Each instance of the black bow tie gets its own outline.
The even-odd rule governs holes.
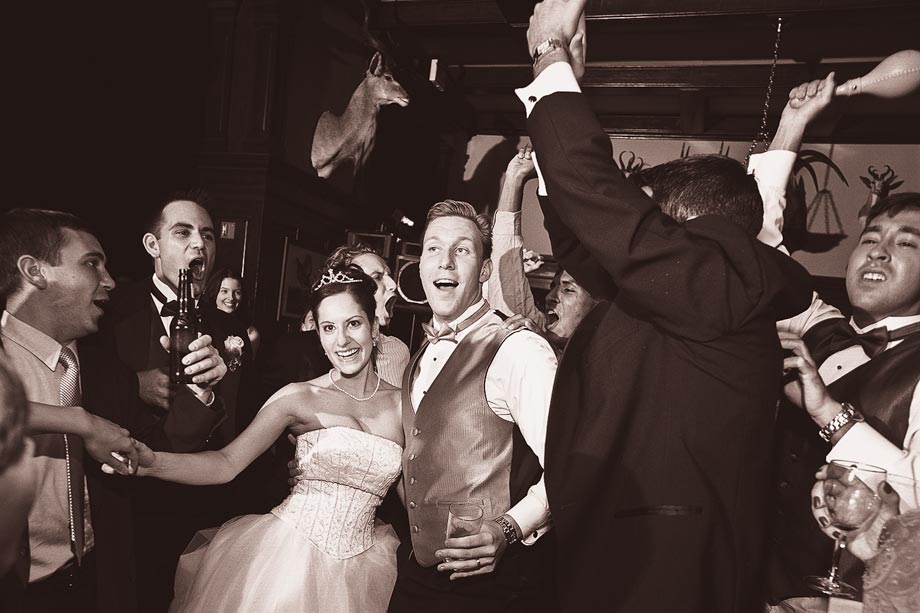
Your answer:
[[[920,323],[912,324],[890,331],[885,327],[879,327],[860,334],[854,330],[845,319],[839,319],[827,324],[828,332],[837,327],[841,332],[828,334],[820,333],[824,339],[818,341],[812,352],[818,363],[838,352],[850,347],[858,345],[862,347],[867,356],[874,358],[884,352],[890,343],[904,338],[920,331]],[[810,329],[806,336],[812,332]]]
[[[178,300],[167,300],[164,294],[154,285],[151,289],[151,295],[159,302],[163,305],[160,310],[160,317],[174,317],[178,315],[179,311],[179,305]],[[190,313],[195,314],[195,307],[194,303],[189,306]]]

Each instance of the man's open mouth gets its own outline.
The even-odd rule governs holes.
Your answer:
[[[191,272],[192,277],[196,280],[201,280],[204,278],[205,270],[205,259],[202,257],[196,257],[191,260],[188,265]]]
[[[385,309],[388,315],[392,317],[397,300],[397,296],[395,294],[385,301]]]
[[[459,283],[456,281],[448,279],[437,279],[432,283],[439,289],[454,288],[459,286]]]
[[[882,282],[887,280],[887,276],[883,273],[878,271],[866,271],[861,274],[861,279],[866,281],[877,282]]]
[[[554,309],[549,309],[546,313],[545,322],[546,320],[546,327],[549,328],[559,320],[559,316]]]

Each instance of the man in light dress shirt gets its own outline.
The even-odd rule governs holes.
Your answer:
[[[3,288],[7,304],[0,323],[9,362],[23,381],[31,412],[39,415],[56,405],[58,414],[79,424],[88,410],[151,436],[160,426],[145,421],[133,402],[137,389],[133,375],[119,365],[109,350],[97,344],[96,332],[110,291],[116,286],[106,270],[105,254],[97,239],[80,219],[61,212],[19,209],[5,214],[0,222],[0,265],[4,272]],[[35,434],[35,461],[40,474],[36,501],[29,516],[31,566],[25,598],[25,611],[135,611],[137,606],[134,590],[129,500],[121,482],[105,476],[84,455],[79,439],[46,430],[46,434]],[[216,351],[201,340],[190,355],[189,368],[201,385],[200,394],[212,394],[208,389],[226,370]],[[74,502],[73,520],[83,510],[83,536],[70,522],[72,510],[70,499],[71,492],[84,492],[83,500]],[[71,474],[85,463],[85,486],[71,489]],[[60,407],[67,389],[67,397],[86,403],[87,411],[77,406]],[[69,370],[79,368],[75,381]]]
[[[491,275],[491,230],[489,221],[466,202],[446,201],[432,206],[423,240],[420,270],[423,287],[434,315],[429,340],[411,360],[405,376],[403,409],[407,443],[404,459],[403,485],[412,541],[405,540],[397,556],[399,572],[390,607],[391,612],[430,610],[451,611],[528,611],[553,610],[554,602],[544,594],[549,582],[541,575],[540,554],[550,519],[542,477],[517,501],[510,487],[512,428],[517,426],[526,444],[542,462],[547,414],[557,358],[546,340],[527,330],[513,332],[501,329],[500,320],[482,297],[482,283]],[[484,507],[484,521],[478,534],[445,540],[448,502],[474,501]],[[456,456],[444,458],[443,449],[454,449]],[[484,389],[475,382],[484,380]]]

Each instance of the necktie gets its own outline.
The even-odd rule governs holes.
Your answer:
[[[69,517],[71,544],[79,566],[82,561],[85,540],[84,529],[84,486],[83,445],[81,437],[64,434],[66,471],[67,475]],[[65,368],[60,383],[60,398],[61,406],[79,406],[81,402],[79,371],[75,354],[68,347],[62,347],[59,362]]]
[[[446,324],[440,331],[435,330],[433,325],[426,323],[421,324],[423,330],[429,343],[434,344],[440,341],[444,341],[457,343],[456,335],[480,319],[490,308],[487,302],[484,302],[483,306],[469,317],[460,323],[454,328]]]

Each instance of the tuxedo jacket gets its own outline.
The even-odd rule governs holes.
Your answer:
[[[782,353],[775,329],[777,319],[801,312],[811,301],[811,281],[806,271],[788,257],[761,244],[725,218],[706,216],[679,224],[661,212],[655,203],[623,177],[613,161],[610,141],[580,93],[555,93],[537,102],[527,124],[549,195],[543,202],[546,226],[559,264],[596,297],[609,298],[588,315],[570,339],[557,372],[546,441],[546,488],[558,540],[557,580],[563,611],[591,610],[601,601],[609,611],[734,613],[759,610],[762,600],[756,589],[763,550],[772,432],[782,372]]]
[[[157,333],[163,328],[151,298],[152,280],[148,278],[134,284],[118,289],[113,293],[111,309],[104,320],[101,334],[103,342],[114,348],[118,358],[134,372],[168,366],[168,353],[159,346]],[[198,401],[185,386],[178,386],[171,408],[168,412],[151,405],[145,405],[145,420],[163,421],[162,427],[152,430],[152,438],[145,438],[145,432],[139,432],[137,438],[150,445],[152,449],[177,452],[201,451],[212,432],[226,415],[220,397],[209,407]],[[159,335],[166,334],[163,330]]]

